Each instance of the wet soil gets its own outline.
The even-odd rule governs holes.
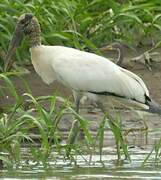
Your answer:
[[[161,116],[154,114],[147,113],[143,116],[140,112],[132,110],[119,109],[115,109],[115,112],[111,111],[113,113],[119,113],[122,122],[122,126],[126,135],[128,133],[127,140],[130,144],[134,144],[139,146],[143,146],[149,144],[149,145],[153,144],[156,140],[161,137]],[[125,59],[122,65],[127,69],[135,73],[141,77],[144,81],[148,88],[151,96],[157,103],[161,104],[161,56],[157,55],[153,60],[157,61],[152,63],[152,68],[151,72],[145,65],[139,63],[129,62],[131,58],[136,56],[145,50],[141,49],[136,52],[129,51],[129,50],[125,51]],[[28,66],[27,69],[31,72],[22,76],[29,85],[33,95],[36,96],[40,96],[51,95],[55,93],[55,91],[58,96],[71,98],[72,101],[72,95],[71,91],[57,82],[47,86],[35,72],[32,66]],[[90,103],[86,102],[87,104],[81,105],[81,109],[80,114],[88,120],[91,130],[92,134],[96,135],[99,123],[102,120],[103,116],[102,112],[97,108],[93,108]],[[65,138],[68,133],[71,127],[72,120],[71,115],[66,115],[60,123],[59,127]],[[13,77],[12,81],[21,96],[25,91],[24,84],[20,78]],[[106,145],[114,145],[114,139],[112,135],[111,137],[111,132],[107,130],[105,134],[105,141],[104,141]],[[8,94],[3,98],[1,100],[1,106],[4,106],[8,104],[13,103],[13,99]],[[113,53],[109,53],[104,56],[110,57],[114,56],[116,58]],[[161,52],[161,48],[156,51]],[[148,134],[147,130],[148,128]]]

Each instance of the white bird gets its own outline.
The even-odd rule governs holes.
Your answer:
[[[109,96],[118,98],[118,100],[122,100],[138,106],[148,111],[161,114],[161,110],[159,106],[153,102],[149,95],[149,91],[141,78],[129,71],[120,67],[112,62],[106,58],[96,55],[97,54],[82,51],[72,48],[60,46],[49,46],[41,45],[41,38],[40,36],[41,32],[39,23],[36,17],[30,13],[26,13],[19,17],[13,37],[11,41],[6,59],[6,64],[5,68],[6,70],[10,68],[11,64],[10,60],[18,45],[20,44],[23,33],[29,37],[30,43],[31,60],[36,72],[40,75],[42,79],[45,83],[49,84],[56,80],[61,83],[68,87],[73,91],[76,107],[76,111],[79,112],[79,103],[82,96],[85,95],[93,99],[97,102],[102,104],[102,99]]]

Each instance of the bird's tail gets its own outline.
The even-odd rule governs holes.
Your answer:
[[[151,100],[152,101],[148,101],[147,103],[149,107],[148,112],[153,113],[155,113],[161,115],[161,106],[156,103],[155,101]]]

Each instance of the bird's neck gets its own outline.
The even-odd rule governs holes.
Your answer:
[[[30,41],[30,47],[40,46],[41,44],[41,39],[40,34],[39,34],[35,32],[32,34],[31,33],[29,37]]]
[[[123,53],[121,49],[118,49],[118,58],[116,64],[121,65],[121,64],[123,60]]]
[[[41,44],[41,31],[39,23],[36,18],[31,25],[31,30],[29,34],[28,33],[30,43],[30,47],[40,46]]]

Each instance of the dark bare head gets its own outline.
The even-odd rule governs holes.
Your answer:
[[[13,36],[9,46],[8,52],[6,57],[5,70],[6,71],[8,71],[10,68],[13,62],[11,60],[12,55],[15,53],[16,49],[20,44],[22,40],[24,34],[28,36],[30,41],[30,45],[31,47],[39,45],[41,45],[41,40],[40,35],[41,31],[40,30],[40,26],[38,21],[36,17],[34,17],[34,15],[30,13],[26,13],[26,14],[21,15],[18,19],[15,30],[13,34]]]

